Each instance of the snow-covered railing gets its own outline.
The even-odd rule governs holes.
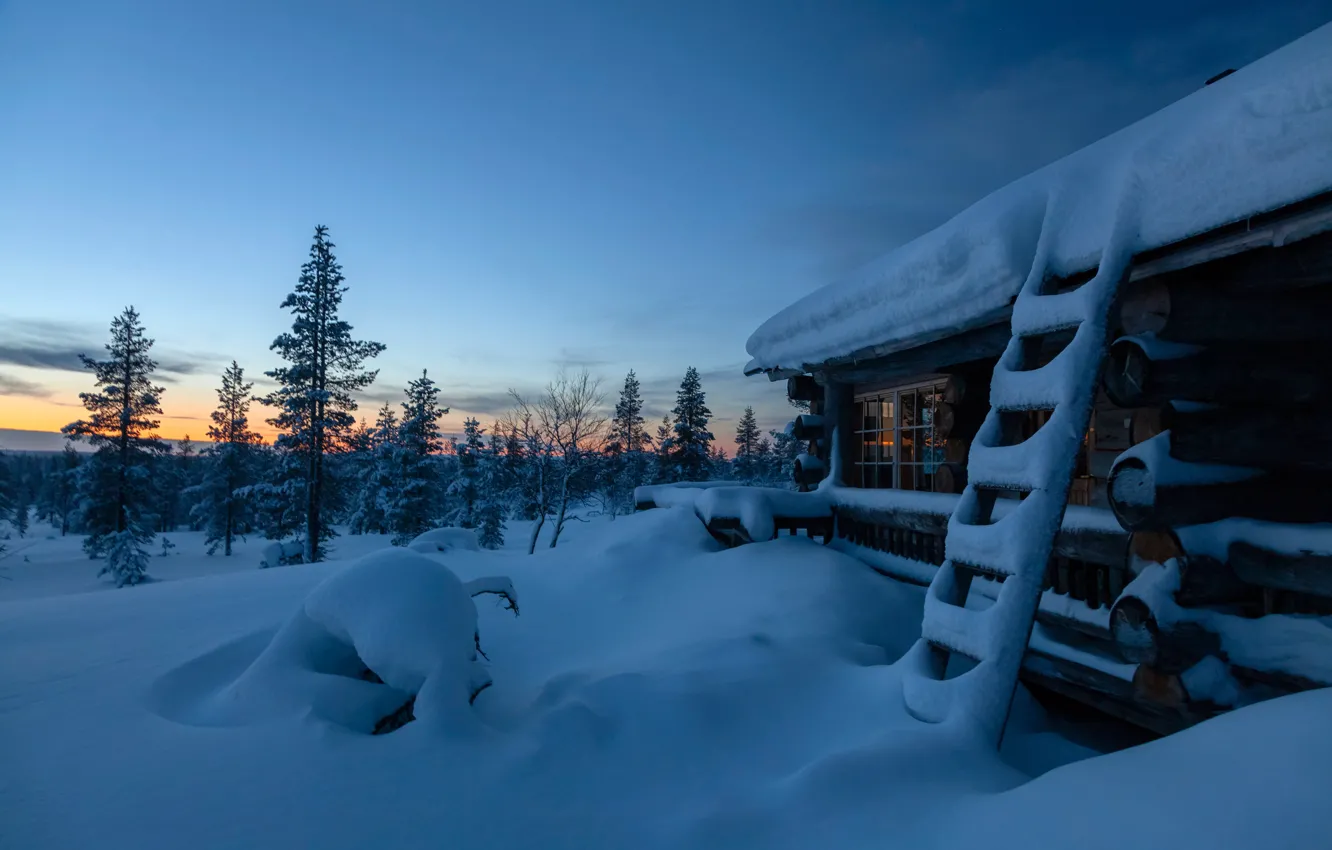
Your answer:
[[[722,487],[737,487],[736,482],[724,481],[705,481],[703,482],[680,482],[639,486],[634,489],[634,498],[636,509],[641,510],[657,507],[692,506],[698,490]]]
[[[639,509],[682,506],[691,508],[713,535],[729,545],[771,540],[781,530],[804,530],[811,535],[830,536],[832,511],[828,499],[819,492],[800,493],[788,490],[745,485],[732,482],[699,482],[682,484],[654,485],[636,488],[635,499]]]

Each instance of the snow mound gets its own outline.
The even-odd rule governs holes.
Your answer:
[[[1041,263],[1050,274],[1067,275],[1095,266],[1112,231],[1132,232],[1126,248],[1133,255],[1332,190],[1332,42],[1330,23],[1243,69],[1103,139],[994,192],[938,228],[893,251],[850,278],[818,290],[770,318],[747,340],[748,374],[769,369],[800,368],[864,350],[878,357],[1001,320],[1032,268]],[[1120,201],[1130,194],[1140,199],[1126,208]]]
[[[699,491],[694,501],[695,512],[704,523],[710,523],[715,519],[724,518],[737,519],[754,542],[770,541],[775,535],[775,518],[818,518],[831,516],[831,503],[823,495],[815,493],[800,493],[772,488],[735,486]]]
[[[440,553],[454,550],[479,551],[481,547],[475,531],[471,529],[450,527],[433,529],[417,536],[406,546],[408,550],[425,553]]]
[[[153,692],[160,714],[189,725],[216,726],[248,725],[291,714],[309,714],[321,720],[368,733],[377,722],[415,697],[413,712],[421,727],[457,731],[475,725],[469,706],[476,693],[490,684],[489,673],[478,663],[477,614],[471,593],[513,591],[507,579],[493,578],[465,583],[436,560],[403,549],[390,549],[365,556],[332,575],[311,590],[297,610],[233,682],[210,688],[209,677],[235,668],[238,657],[255,644],[254,636],[224,647],[163,677]]]

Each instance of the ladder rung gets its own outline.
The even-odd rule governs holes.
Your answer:
[[[1084,288],[1080,288],[1069,292],[1050,295],[1022,295],[1015,302],[1012,317],[1012,331],[1014,336],[1027,337],[1075,327],[1087,318],[1087,306]]]

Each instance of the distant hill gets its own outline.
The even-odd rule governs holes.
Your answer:
[[[58,432],[0,428],[0,450],[15,453],[37,453],[62,452],[67,439]],[[85,441],[71,442],[76,451],[86,453],[91,451],[90,445]],[[179,441],[165,441],[174,444]],[[194,441],[197,449],[199,441]]]

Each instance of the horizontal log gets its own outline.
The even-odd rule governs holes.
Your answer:
[[[1187,705],[1190,699],[1178,673],[1170,673],[1155,669],[1142,663],[1135,671],[1133,681],[1134,701],[1182,711]]]
[[[1107,490],[1111,508],[1122,525],[1130,531],[1162,530],[1238,517],[1284,522],[1332,522],[1332,501],[1325,498],[1327,484],[1321,477],[1270,473],[1243,480],[1212,483],[1158,484],[1155,475],[1140,458],[1127,458],[1119,463],[1109,481]]]
[[[799,440],[820,439],[824,437],[824,429],[825,421],[823,416],[814,414],[799,414],[794,421],[792,431],[793,436]]]
[[[1181,280],[1162,277],[1143,281],[1132,287],[1121,301],[1120,319],[1123,332],[1129,335],[1151,333],[1164,340],[1187,343],[1230,343],[1320,341],[1326,337],[1326,316],[1332,313],[1332,293],[1322,289],[1282,295],[1235,295],[1218,292],[1214,286],[1191,285]]]
[[[1227,408],[1184,411],[1169,403],[1161,411],[1161,425],[1170,431],[1170,455],[1182,461],[1278,469],[1288,469],[1309,466],[1326,466],[1332,464],[1332,409],[1311,409],[1295,414],[1285,410],[1266,408]]]
[[[1230,545],[1227,553],[1230,567],[1239,578],[1254,585],[1273,589],[1291,591],[1332,599],[1332,555],[1304,553],[1294,555],[1267,550],[1243,541],[1236,541]]]
[[[1161,623],[1146,601],[1136,596],[1122,595],[1111,608],[1110,629],[1117,651],[1127,663],[1144,665],[1161,672],[1176,673],[1186,670],[1207,656],[1221,653],[1221,642],[1218,636],[1194,622]]]
[[[794,471],[793,476],[796,483],[804,485],[815,485],[822,481],[827,475],[827,466],[820,458],[807,454],[801,454],[795,460],[793,466]]]
[[[1159,407],[1172,400],[1181,400],[1234,405],[1270,405],[1292,407],[1320,403],[1332,397],[1332,353],[1319,346],[1251,346],[1220,350],[1210,350],[1171,359],[1152,360],[1138,340],[1121,339],[1112,344],[1102,378],[1103,387],[1108,397],[1120,407]]]
[[[1182,559],[1185,555],[1185,550],[1174,532],[1169,530],[1142,530],[1131,532],[1129,546],[1131,555],[1143,561],[1164,564],[1173,559]]]
[[[963,464],[967,463],[970,441],[968,440],[954,437],[945,440],[944,451],[945,462]]]
[[[1056,538],[1052,554],[1075,560],[1110,567],[1122,567],[1127,563],[1128,554],[1129,534],[1121,530],[1112,531],[1096,529],[1074,528],[1061,529]]]
[[[1194,555],[1183,558],[1178,561],[1180,585],[1175,594],[1176,603],[1184,607],[1196,607],[1252,601],[1255,596],[1255,589],[1238,576],[1230,565],[1210,557]]]
[[[1216,291],[1234,294],[1278,292],[1332,284],[1332,233],[1324,233],[1279,247],[1261,247],[1221,260],[1192,266],[1169,275],[1172,281],[1205,285]]]
[[[1159,408],[1151,407],[1133,408],[1131,428],[1131,442],[1135,445],[1158,435],[1164,430],[1161,420],[1161,412]]]
[[[799,375],[787,378],[787,390],[788,398],[793,401],[811,402],[822,400],[824,393],[823,387],[819,385],[813,376],[807,375]]]
[[[1160,735],[1174,734],[1206,717],[1193,715],[1189,706],[1169,705],[1149,699],[1147,693],[1136,689],[1134,684],[1072,661],[1029,651],[1024,657],[1020,675],[1023,682],[1039,695],[1043,692],[1053,693],[1066,700],[1091,707],[1104,714],[1115,717]]]
[[[955,406],[963,403],[966,397],[968,384],[967,378],[960,374],[949,374],[946,380],[942,392],[942,402]]]

